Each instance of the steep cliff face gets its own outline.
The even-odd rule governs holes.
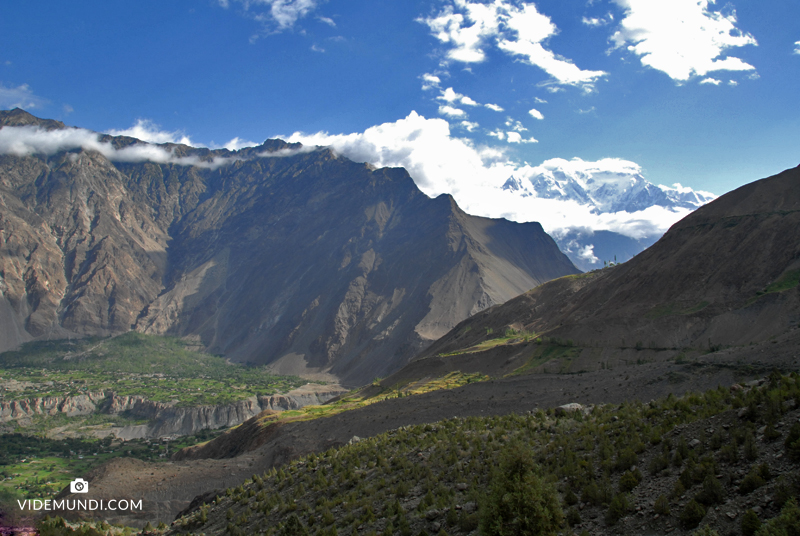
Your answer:
[[[173,404],[152,401],[140,396],[119,396],[111,392],[91,393],[75,396],[34,398],[0,403],[0,423],[30,419],[37,416],[50,416],[63,415],[68,417],[83,416],[99,413],[115,415],[122,414],[132,418],[148,420],[146,424],[112,428],[109,432],[122,439],[149,438],[190,435],[206,429],[217,429],[235,426],[265,410],[282,411],[301,408],[308,405],[319,405],[345,392],[337,386],[312,385],[293,390],[286,394],[252,397],[229,404],[188,407],[177,407]]]
[[[0,317],[9,319],[0,328],[0,349],[30,338],[115,333],[133,328],[144,332],[191,337],[236,361],[269,364],[278,372],[339,379],[358,385],[402,366],[410,357],[465,318],[489,306],[503,302],[547,280],[577,271],[537,223],[521,224],[468,216],[446,195],[432,200],[420,192],[404,169],[376,169],[347,160],[324,148],[313,149],[269,139],[264,145],[232,153],[172,145],[161,146],[177,163],[111,162],[104,153],[79,147],[45,154],[0,155]],[[19,112],[0,112],[0,124],[62,128]],[[130,138],[103,138],[115,150],[150,147]]]

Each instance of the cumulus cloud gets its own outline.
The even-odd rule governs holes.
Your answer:
[[[540,221],[548,233],[579,226],[600,230],[611,230],[636,238],[662,233],[671,225],[687,214],[689,210],[671,210],[658,206],[635,212],[598,213],[593,207],[571,200],[542,198],[534,196],[523,197],[501,189],[502,185],[512,176],[527,179],[545,170],[571,172],[578,170],[596,175],[630,171],[641,172],[641,168],[632,162],[611,158],[590,162],[579,160],[549,160],[538,166],[516,163],[503,148],[478,145],[470,140],[454,136],[446,119],[428,119],[413,112],[404,119],[371,127],[363,132],[347,134],[331,134],[324,132],[312,134],[297,132],[288,137],[287,141],[313,145],[331,146],[339,154],[359,162],[368,162],[376,166],[405,167],[422,192],[432,197],[445,193],[451,194],[465,211],[472,214],[521,222]],[[507,133],[502,130],[489,134],[505,141]]]
[[[438,88],[442,80],[437,76],[429,73],[425,73],[421,77],[423,81],[422,89],[427,90],[435,88]]]
[[[235,2],[241,5],[244,12],[250,17],[264,25],[265,29],[272,31],[281,31],[291,29],[299,19],[304,18],[316,9],[318,5],[318,0],[219,0],[219,4],[224,8],[228,8],[231,2]],[[335,26],[332,20],[324,17],[318,17],[322,21]]]
[[[793,54],[800,55],[800,41],[796,41],[798,42],[795,42],[795,49],[793,52]]]
[[[543,70],[550,76],[553,83],[580,87],[589,92],[598,78],[607,75],[602,71],[581,70],[570,60],[556,54],[547,48],[544,43],[558,31],[548,16],[538,12],[534,3],[522,3],[518,6],[511,2],[500,0],[485,4],[463,0],[452,0],[434,17],[417,19],[429,27],[433,35],[441,42],[449,46],[445,56],[450,60],[466,63],[479,63],[487,58],[485,49],[489,46],[495,46],[511,56],[520,57],[522,61]]]
[[[709,77],[700,81],[700,84],[713,85],[717,86],[721,84],[722,83],[720,80]]]
[[[594,244],[588,244],[580,249],[577,253],[578,258],[582,259],[591,263],[592,264],[599,264],[599,258],[595,256],[593,249],[594,249]]]
[[[685,81],[694,76],[705,76],[708,72],[723,71],[752,71],[756,68],[737,57],[726,55],[729,48],[757,45],[756,39],[749,33],[744,33],[736,27],[737,19],[733,10],[727,14],[709,9],[716,0],[612,0],[624,10],[625,15],[618,30],[610,37],[616,48],[625,48],[640,58],[641,64],[664,72],[675,81]]]
[[[538,140],[532,138],[524,139],[520,133],[516,131],[506,132],[506,138],[509,143],[538,143]]]
[[[0,107],[7,108],[17,108],[30,109],[41,108],[50,102],[41,97],[35,95],[27,84],[23,84],[16,87],[8,87],[0,83]]]
[[[497,112],[503,112],[504,110],[505,109],[500,106],[496,104],[488,103],[484,105],[487,108]]]
[[[479,126],[480,125],[476,122],[465,121],[467,120],[460,122],[460,126],[465,129],[469,132],[474,132]]]
[[[466,117],[466,111],[453,107],[449,105],[441,105],[438,110],[440,114],[455,118],[462,117]]]
[[[449,103],[453,103],[457,102],[464,105],[473,106],[479,106],[479,104],[468,96],[455,92],[452,87],[448,87],[447,89],[443,91],[439,97],[436,99],[445,101]]]
[[[536,109],[530,109],[528,113],[534,118],[539,120],[543,120],[544,118],[543,114],[541,112]]]

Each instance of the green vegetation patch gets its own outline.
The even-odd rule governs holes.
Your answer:
[[[514,376],[534,372],[546,363],[555,360],[562,360],[564,363],[561,372],[568,372],[569,366],[573,360],[579,356],[582,349],[578,347],[550,342],[543,342],[536,346],[530,358],[520,367],[513,371],[510,375]]]
[[[78,438],[55,440],[23,434],[7,434],[0,436],[0,494],[10,502],[16,500],[53,498],[74,479],[83,476],[95,467],[117,457],[131,457],[147,461],[168,461],[171,454],[182,448],[209,440],[219,435],[219,431],[204,431],[192,436],[186,436],[174,441],[150,440],[132,440],[124,442],[107,438],[101,440]]]
[[[800,283],[800,270],[795,270],[784,273],[778,280],[767,286],[763,291],[756,294],[761,295],[780,292],[796,288]]]
[[[457,370],[439,378],[430,379],[402,384],[397,384],[374,396],[362,396],[358,389],[340,397],[337,401],[320,406],[306,406],[302,408],[263,416],[260,421],[261,426],[265,426],[277,422],[285,422],[303,420],[311,420],[323,417],[327,417],[389,399],[417,395],[444,389],[453,389],[471,383],[489,380],[489,376],[479,373],[464,373]]]
[[[230,403],[256,395],[270,395],[291,390],[308,382],[297,377],[272,375],[262,367],[253,367],[229,363],[224,358],[199,352],[192,344],[178,338],[146,335],[134,332],[107,339],[87,339],[75,341],[38,341],[25,344],[21,349],[0,354],[0,402],[40,397],[73,396],[81,394],[111,391],[120,396],[137,395],[157,402],[173,402],[180,406],[192,406]]]
[[[444,357],[483,352],[502,345],[510,345],[527,343],[536,339],[537,335],[533,332],[508,328],[502,336],[490,338],[478,344],[465,349],[446,353],[437,354],[437,357]],[[494,334],[493,328],[487,328],[487,338]]]

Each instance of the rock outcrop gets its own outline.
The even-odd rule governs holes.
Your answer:
[[[140,396],[119,396],[109,391],[102,393],[90,393],[74,396],[33,398],[0,403],[0,423],[26,420],[38,416],[50,416],[63,415],[70,417],[90,415],[94,413],[123,414],[129,418],[148,420],[146,424],[111,428],[109,432],[122,439],[153,438],[190,435],[206,429],[227,428],[241,423],[265,410],[282,411],[301,408],[308,405],[320,404],[345,392],[337,386],[311,386],[307,385],[284,395],[254,396],[228,404],[187,407],[179,407],[172,403],[155,402]]]

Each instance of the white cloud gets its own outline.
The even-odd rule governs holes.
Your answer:
[[[172,131],[172,132],[160,130],[159,126],[150,120],[144,119],[138,119],[135,125],[127,129],[119,130],[113,129],[106,132],[113,136],[126,136],[136,138],[143,141],[156,144],[169,143],[182,144],[191,146],[194,144],[189,137],[181,131]]]
[[[46,99],[42,98],[35,95],[27,84],[23,84],[16,87],[7,87],[0,82],[0,107],[11,108],[33,109],[42,107],[50,102]]]
[[[286,140],[305,144],[330,146],[340,154],[358,162],[368,162],[376,166],[405,167],[422,192],[432,197],[445,193],[453,195],[461,208],[471,214],[497,218],[501,217],[520,222],[539,221],[548,233],[574,227],[586,227],[597,230],[610,230],[637,238],[664,232],[670,226],[688,213],[688,209],[675,211],[656,206],[637,212],[600,213],[590,206],[569,200],[519,196],[499,188],[512,176],[526,180],[544,171],[570,173],[579,172],[597,175],[634,172],[641,173],[641,168],[633,162],[612,158],[595,161],[551,159],[536,167],[512,161],[503,148],[477,145],[469,140],[453,136],[447,121],[443,119],[428,119],[413,112],[404,119],[372,127],[360,133],[332,135],[324,132],[314,134],[294,133]],[[489,134],[500,139],[506,139],[506,132],[496,131]]]
[[[441,115],[445,115],[451,117],[465,117],[467,113],[462,110],[448,105],[441,105],[438,110]]]
[[[448,87],[447,89],[443,91],[439,97],[436,99],[445,101],[449,103],[453,103],[457,101],[463,105],[474,106],[479,106],[479,104],[468,96],[455,92],[452,87]]]
[[[504,110],[505,109],[500,106],[496,104],[488,103],[484,105],[487,108],[497,112],[503,112]]]
[[[530,109],[528,113],[534,118],[539,120],[543,120],[544,118],[543,114],[541,112],[536,109]]]
[[[521,134],[517,131],[511,131],[506,133],[506,138],[509,143],[538,143],[538,140],[534,139],[535,138],[524,139]]]
[[[503,0],[495,0],[489,4],[473,3],[468,0],[452,0],[436,17],[417,19],[427,25],[438,40],[450,47],[446,53],[447,59],[467,63],[476,63],[486,60],[485,48],[491,44],[510,55],[522,57],[524,62],[540,68],[552,77],[552,83],[582,87],[586,92],[591,90],[595,81],[607,73],[600,71],[581,70],[570,60],[557,55],[544,46],[544,42],[557,33],[557,29],[548,16],[539,13],[534,3],[522,3],[518,6]]]
[[[515,131],[520,132],[526,131],[528,130],[521,122],[517,121],[510,117],[508,117],[504,125]]]
[[[472,132],[476,130],[479,126],[480,125],[476,122],[472,122],[468,121],[465,120],[460,123],[461,126],[469,132]]]
[[[798,42],[795,42],[795,49],[793,52],[793,54],[800,55],[800,41],[796,41]]]
[[[599,258],[595,256],[593,251],[594,245],[592,244],[588,244],[578,251],[577,254],[578,258],[585,260],[593,264],[599,263]]]
[[[0,128],[0,154],[9,154],[19,156],[26,156],[36,154],[52,155],[59,152],[79,149],[98,152],[111,161],[120,162],[139,162],[148,161],[161,164],[173,164],[214,169],[241,159],[238,157],[217,157],[201,159],[197,156],[177,156],[173,150],[146,142],[138,143],[121,148],[116,148],[109,142],[100,141],[100,134],[85,129],[69,128],[48,131],[35,126],[6,127]],[[259,157],[283,157],[314,150],[314,147],[304,147],[300,149],[290,149],[259,153]],[[140,123],[126,131],[116,132],[140,132],[144,135],[153,135],[157,138],[175,136],[175,133],[157,133]],[[235,137],[228,145],[241,147],[245,142]]]
[[[738,86],[738,82],[734,80],[729,80],[728,83],[728,85],[733,87]]]
[[[614,21],[613,15],[610,13],[604,18],[582,17],[582,24],[592,27],[597,27],[604,26],[609,24]]]
[[[427,90],[434,88],[438,88],[441,82],[441,80],[438,76],[428,73],[422,75],[423,84],[422,89]]]
[[[737,28],[735,11],[727,14],[709,10],[716,0],[612,0],[625,10],[625,17],[611,39],[617,48],[625,47],[639,57],[643,65],[662,71],[676,81],[685,81],[694,76],[702,76],[715,71],[751,71],[756,68],[739,58],[725,55],[730,48],[758,44],[750,33],[744,33]]]
[[[336,24],[334,20],[328,17],[319,16],[317,19],[322,22],[332,27],[336,27]]]
[[[232,0],[242,5],[244,12],[253,19],[260,22],[270,31],[281,31],[291,29],[299,19],[303,18],[316,9],[318,4],[318,0]],[[231,0],[218,0],[220,5],[225,8],[229,7]],[[324,17],[318,17],[324,22],[333,21]]]
[[[324,53],[325,53],[325,49],[320,47],[313,43],[310,49],[315,52]]]
[[[505,140],[506,136],[506,132],[499,129],[497,130],[488,132],[488,135],[496,138],[499,140]]]
[[[74,108],[71,106],[67,104],[64,104],[62,107],[63,112],[68,115],[74,112]]]
[[[538,97],[535,97],[534,101],[537,103],[544,104],[548,103],[547,102],[547,101]]]
[[[238,137],[235,137],[225,144],[222,147],[231,151],[237,151],[243,148],[250,147],[258,146],[260,144],[258,143],[247,140],[244,140]]]
[[[720,80],[709,77],[700,81],[700,84],[713,85],[717,86],[721,84],[722,83]]]

